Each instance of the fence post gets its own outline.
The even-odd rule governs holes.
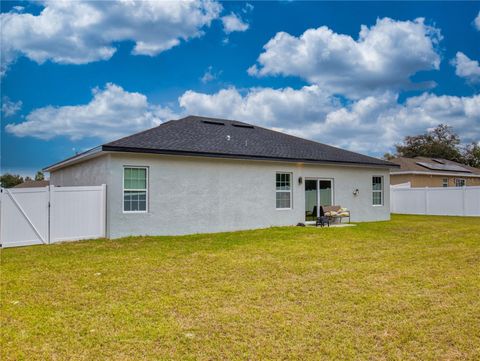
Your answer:
[[[53,185],[49,185],[48,187],[47,185],[47,244],[51,244],[51,208],[53,200],[51,193],[54,192],[54,187]]]
[[[389,193],[390,199],[390,213],[395,213],[394,210],[394,189],[391,185],[389,188],[390,194]]]
[[[102,209],[102,214],[101,212],[102,219],[103,237],[106,237],[107,235],[106,229],[107,227],[107,209],[106,211],[107,205],[107,199],[106,184],[102,184]]]
[[[2,224],[2,218],[4,217],[2,214],[2,207],[3,199],[4,195],[3,188],[0,187],[0,247],[3,243],[2,239],[3,239],[2,235],[3,231]]]
[[[466,211],[466,189],[467,191],[465,184],[462,188],[462,215],[465,216],[467,212]]]
[[[425,210],[424,214],[427,215],[429,213],[428,210],[428,200],[429,188],[427,187],[425,187],[425,192],[424,190],[425,198]]]

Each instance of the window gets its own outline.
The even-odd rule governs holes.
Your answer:
[[[465,179],[462,179],[458,178],[456,179],[455,180],[455,186],[458,187],[462,187],[466,185],[465,183]]]
[[[146,167],[124,167],[123,182],[123,212],[147,212],[147,200],[148,172]]]
[[[443,182],[442,183],[443,187],[448,187],[448,178],[443,178]]]
[[[375,206],[383,205],[383,177],[381,176],[373,176],[372,179],[372,204]]]
[[[276,173],[276,209],[291,209],[291,200],[292,196],[291,189],[291,173]]]

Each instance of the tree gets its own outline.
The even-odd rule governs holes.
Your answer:
[[[45,179],[44,174],[43,172],[39,171],[38,170],[35,176],[35,181],[41,181]]]
[[[10,188],[15,186],[24,182],[24,179],[19,175],[14,175],[7,173],[4,174],[0,176],[1,187],[6,188]]]
[[[472,167],[480,168],[480,145],[474,142],[470,144],[466,145],[462,152],[463,162],[463,163],[468,165]]]
[[[462,155],[459,149],[460,139],[450,126],[440,124],[434,129],[422,135],[410,136],[405,136],[403,144],[395,144],[397,155],[412,158],[418,156],[441,158],[454,161],[462,161],[463,159]]]
[[[392,154],[388,152],[383,155],[383,159],[387,160],[391,160],[395,158],[395,155]]]

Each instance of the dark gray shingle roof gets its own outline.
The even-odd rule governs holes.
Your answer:
[[[218,157],[226,157],[248,159],[266,159],[291,161],[344,163],[395,167],[399,166],[390,162],[337,148],[242,122],[222,119],[193,116],[189,116],[184,118],[167,122],[156,127],[103,145],[101,150],[169,154],[200,155]]]

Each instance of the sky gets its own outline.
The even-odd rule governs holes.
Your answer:
[[[190,114],[240,120],[380,158],[407,135],[421,134],[441,123],[451,125],[465,143],[480,142],[480,2],[281,2],[153,1],[85,1],[67,2],[57,1],[1,1],[1,171],[29,175],[48,165],[98,145]]]

